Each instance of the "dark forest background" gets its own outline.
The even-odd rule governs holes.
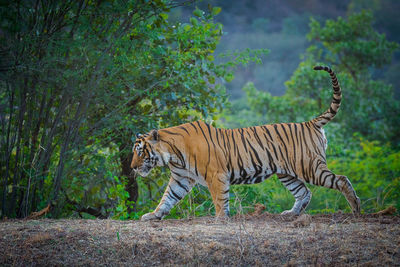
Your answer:
[[[33,212],[48,208],[47,217],[68,217],[136,219],[156,206],[167,184],[169,169],[155,169],[149,178],[134,177],[129,167],[135,133],[201,119],[220,127],[233,128],[279,122],[298,122],[311,119],[328,108],[332,93],[329,77],[324,73],[312,71],[312,67],[319,64],[331,66],[337,74],[343,90],[343,104],[337,117],[325,129],[328,139],[328,164],[333,171],[349,177],[362,201],[363,212],[373,212],[392,205],[400,209],[400,115],[400,86],[398,75],[400,68],[400,17],[400,2],[395,0],[281,1],[276,0],[216,1],[123,0],[109,1],[50,1],[46,0],[0,2],[0,217],[25,217]],[[250,211],[256,203],[264,204],[269,212],[280,212],[291,207],[294,199],[275,177],[259,185],[231,187],[232,213]],[[170,217],[198,216],[213,214],[213,206],[206,188],[198,185],[171,213]],[[316,213],[350,210],[340,193],[312,186],[313,198],[307,212]]]

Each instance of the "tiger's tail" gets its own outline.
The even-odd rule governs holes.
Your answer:
[[[316,66],[315,65],[314,70],[323,70],[329,73],[331,78],[333,90],[333,96],[330,108],[319,116],[310,121],[319,127],[322,127],[334,118],[340,107],[342,97],[341,93],[341,89],[338,82],[337,78],[335,74],[330,67],[322,66]]]

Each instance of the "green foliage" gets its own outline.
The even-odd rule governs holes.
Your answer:
[[[329,144],[328,149],[328,167],[335,173],[345,175],[349,178],[357,193],[361,200],[362,210],[365,212],[375,212],[392,205],[399,209],[400,205],[400,196],[398,190],[400,171],[399,159],[400,155],[399,151],[394,149],[388,144],[381,144],[376,141],[368,141],[362,138],[355,136],[352,140],[352,148],[345,150],[341,149],[341,155],[334,152],[341,145],[335,144]],[[321,187],[312,186],[313,197],[309,207],[310,213],[318,213],[325,209],[332,210],[344,210],[350,212],[350,208],[341,193]]]
[[[399,129],[399,116],[394,115],[400,111],[400,102],[394,99],[393,88],[383,82],[372,78],[373,70],[389,63],[395,50],[399,47],[398,43],[386,41],[385,35],[377,33],[372,27],[373,15],[366,11],[350,15],[347,20],[340,18],[336,20],[327,20],[323,28],[320,23],[312,18],[308,38],[315,43],[308,48],[303,61],[296,70],[290,80],[286,82],[287,90],[286,94],[292,98],[300,97],[313,99],[317,101],[312,113],[316,115],[322,112],[328,107],[331,93],[328,76],[324,73],[319,73],[312,70],[313,65],[329,65],[335,70],[342,88],[343,100],[341,110],[334,121],[340,124],[342,128],[346,128],[346,138],[351,137],[353,133],[360,132],[363,136],[373,139],[384,141],[388,140],[398,145],[399,141],[397,133]]]
[[[398,191],[400,178],[400,151],[395,150],[388,144],[383,145],[376,141],[368,141],[361,138],[359,142],[359,147],[344,156],[336,158],[331,158],[329,165],[334,172],[341,174],[346,174],[351,180],[362,201],[362,206],[365,211],[373,211],[380,210],[389,205],[394,205],[398,210],[400,207],[400,196]]]
[[[341,69],[345,69],[356,77],[360,71],[361,75],[371,67],[381,67],[391,62],[393,52],[400,46],[396,43],[387,41],[384,34],[380,34],[372,27],[373,19],[373,15],[371,12],[363,11],[360,13],[351,14],[346,20],[340,17],[336,20],[327,20],[324,27],[321,27],[320,23],[314,19],[311,19],[310,26],[310,33],[306,36],[310,41],[315,40],[321,43],[326,50],[326,54],[324,57],[327,63],[335,64]]]
[[[253,211],[256,204],[261,204],[265,206],[267,212],[275,213],[282,211],[282,209],[278,202],[275,201],[273,197],[274,193],[274,188],[270,186],[270,181],[254,185],[244,185],[232,186],[231,189],[232,193],[231,194],[230,205],[232,208],[232,214],[245,213]]]

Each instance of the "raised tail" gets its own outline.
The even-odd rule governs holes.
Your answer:
[[[322,66],[316,66],[315,65],[314,70],[322,70],[327,71],[330,75],[332,83],[333,91],[333,96],[330,108],[319,116],[312,120],[310,121],[319,127],[322,127],[334,118],[340,107],[341,99],[342,98],[341,93],[341,89],[338,82],[337,78],[335,74],[330,67]]]

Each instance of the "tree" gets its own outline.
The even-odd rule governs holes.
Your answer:
[[[323,28],[318,21],[312,19],[310,25],[310,32],[307,38],[314,43],[308,48],[303,61],[286,84],[288,89],[286,94],[292,98],[301,97],[315,100],[318,104],[310,116],[314,116],[326,109],[329,104],[331,92],[328,78],[322,73],[318,73],[312,70],[312,66],[320,64],[325,65],[330,65],[337,74],[342,87],[343,99],[341,110],[333,122],[340,124],[342,129],[346,129],[345,135],[349,136],[357,132],[370,139],[390,141],[398,145],[400,141],[396,133],[399,129],[399,117],[395,115],[400,111],[399,101],[394,100],[392,87],[379,80],[373,80],[373,69],[380,68],[389,63],[394,52],[400,46],[396,43],[387,41],[384,35],[377,32],[372,27],[373,17],[370,12],[365,11],[350,15],[346,20],[340,17],[336,20],[327,20]]]
[[[341,139],[348,139],[356,132],[371,140],[389,141],[398,147],[400,140],[398,135],[400,122],[398,114],[400,110],[400,103],[394,97],[392,86],[387,84],[380,80],[375,80],[373,74],[375,70],[389,64],[393,54],[399,47],[398,43],[386,41],[385,35],[377,33],[372,27],[373,19],[371,12],[364,12],[352,14],[346,20],[340,17],[336,20],[327,20],[323,28],[317,20],[312,19],[310,25],[310,32],[307,37],[312,43],[303,56],[303,60],[293,74],[290,80],[285,83],[287,90],[284,96],[273,96],[267,92],[258,91],[251,83],[242,88],[246,93],[248,108],[260,116],[258,121],[267,123],[278,122],[295,122],[309,120],[326,110],[331,100],[332,93],[329,76],[322,72],[313,71],[313,65],[329,65],[336,72],[342,88],[343,97],[341,110],[331,123],[327,125],[328,133]]]
[[[164,127],[200,117],[206,118],[222,108],[225,100],[223,82],[232,78],[232,68],[240,61],[256,60],[257,56],[251,57],[250,52],[224,64],[215,63],[213,54],[222,32],[222,25],[213,22],[213,17],[220,12],[220,8],[210,6],[207,13],[196,9],[189,23],[169,23],[168,14],[172,8],[191,2],[176,3],[168,0],[152,1],[49,1],[40,0],[11,2],[0,9],[4,31],[1,36],[1,51],[5,60],[1,64],[1,144],[2,148],[1,167],[1,182],[2,216],[25,217],[32,211],[51,205],[51,216],[67,215],[72,210],[89,213],[101,217],[108,216],[123,201],[136,203],[138,189],[136,181],[129,168],[131,139],[135,132],[145,132],[153,128]]]

